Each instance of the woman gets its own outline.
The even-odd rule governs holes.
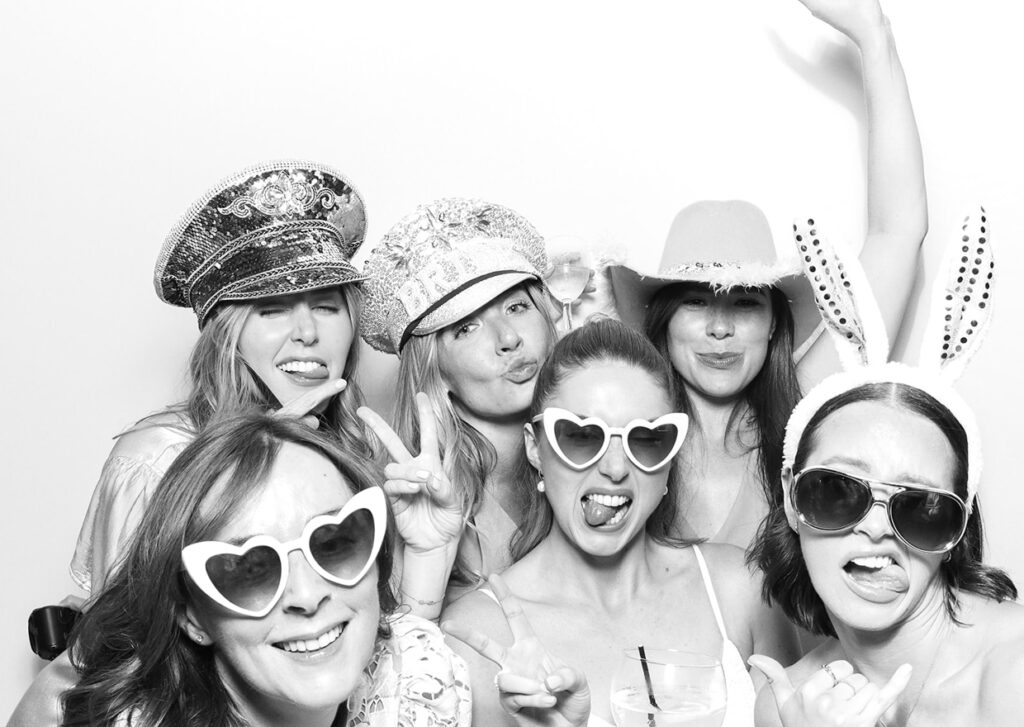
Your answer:
[[[191,390],[185,400],[143,420],[121,435],[105,464],[84,521],[71,568],[72,577],[86,592],[98,592],[137,526],[160,477],[191,439],[211,422],[240,411],[276,409],[285,404],[287,413],[302,415],[312,412],[323,427],[361,457],[370,455],[355,411],[361,401],[356,386],[346,385],[355,369],[360,295],[353,283],[363,277],[350,263],[365,235],[365,212],[362,199],[343,175],[323,165],[305,162],[273,162],[252,167],[227,178],[195,202],[167,238],[156,265],[154,281],[159,298],[170,304],[194,309],[201,329],[190,359]]]
[[[49,667],[33,686],[12,718],[11,725],[323,725],[469,724],[469,699],[464,665],[448,652],[435,626],[414,616],[393,616],[396,603],[389,585],[392,557],[386,498],[360,457],[330,438],[292,419],[251,413],[207,427],[174,461],[152,499],[129,551],[77,628],[71,645],[73,668]]]
[[[773,679],[775,699],[766,690],[758,699],[758,724],[847,724],[957,724],[1018,725],[1024,702],[1020,689],[1024,673],[1024,609],[1013,602],[1018,592],[1006,574],[983,564],[981,515],[976,496],[981,474],[980,440],[973,413],[950,385],[975,350],[988,323],[993,270],[984,212],[958,234],[950,276],[937,280],[935,302],[918,367],[884,363],[889,350],[880,319],[856,284],[855,261],[845,263],[845,276],[852,286],[824,287],[823,296],[852,289],[852,295],[838,298],[843,315],[826,314],[843,358],[855,366],[822,382],[798,405],[787,426],[783,479],[789,497],[771,513],[754,555],[765,574],[765,596],[779,603],[794,622],[815,633],[831,637],[787,671],[767,659],[751,659]],[[825,255],[824,266],[836,267]]]
[[[449,599],[463,587],[506,567],[510,561],[508,543],[523,515],[514,484],[520,473],[523,429],[537,375],[555,338],[548,298],[540,278],[547,265],[543,240],[529,222],[508,208],[478,200],[451,198],[423,205],[392,228],[376,247],[365,265],[363,337],[374,348],[401,356],[394,413],[397,438],[412,447],[421,438],[416,394],[424,393],[436,425],[440,462],[462,500],[468,523],[459,548]],[[414,593],[420,605],[440,603],[442,593]],[[382,438],[389,439],[390,430],[381,419],[366,418]],[[424,482],[434,471],[423,469]]]
[[[831,724],[837,714],[857,715],[886,725],[925,724],[1017,725],[1024,705],[1020,690],[1024,672],[1024,609],[1014,602],[1017,590],[1004,572],[982,565],[982,515],[968,488],[968,471],[978,453],[970,448],[964,423],[928,391],[899,381],[864,384],[831,398],[814,413],[802,435],[788,481],[798,523],[792,530],[781,508],[772,515],[765,539],[757,547],[758,560],[766,574],[766,591],[798,624],[815,633],[832,637],[785,672],[771,663],[751,660],[773,678],[778,702],[765,690],[758,700],[758,725]],[[912,672],[903,669],[879,699],[879,692],[901,664],[911,664]],[[819,665],[829,664],[838,683]],[[867,497],[867,512],[854,506]],[[792,684],[802,685],[798,696],[792,696]]]
[[[766,648],[784,661],[796,655],[793,631],[772,611],[757,602],[757,583],[744,565],[742,552],[728,545],[695,546],[672,538],[676,503],[675,458],[686,432],[686,415],[674,413],[675,395],[670,365],[645,338],[617,321],[603,320],[586,324],[559,341],[539,375],[525,433],[526,457],[536,471],[523,531],[512,547],[517,560],[502,576],[547,651],[585,670],[592,697],[592,725],[611,721],[610,682],[623,650],[640,644],[713,654],[723,660],[730,696],[726,725],[749,724],[755,695],[742,658]],[[516,632],[507,625],[501,608],[484,592],[478,590],[452,605],[444,614],[459,634],[479,632],[503,649],[512,647]],[[499,691],[490,686],[499,668],[467,646],[455,642],[454,648],[467,659],[473,677],[475,722],[489,725],[506,723],[499,699],[507,703],[523,684],[498,675]],[[533,679],[542,680],[549,674],[546,666]],[[470,635],[469,644],[481,644]]]
[[[838,367],[830,347],[813,334],[820,321],[798,263],[778,259],[767,220],[759,209],[747,202],[699,202],[682,210],[671,227],[658,274],[648,277],[621,265],[609,269],[619,313],[625,322],[644,329],[675,368],[682,395],[681,409],[691,415],[692,433],[681,454],[686,489],[678,523],[681,534],[748,547],[770,502],[778,501],[782,440],[786,417],[798,400],[801,386],[810,386]],[[914,282],[920,246],[927,228],[927,210],[920,145],[905,80],[887,21],[876,0],[800,0],[813,14],[848,36],[860,50],[868,117],[868,232],[860,257],[877,291],[887,330],[896,335]]]

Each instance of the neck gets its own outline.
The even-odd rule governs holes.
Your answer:
[[[519,460],[524,444],[523,428],[527,420],[525,411],[499,419],[482,418],[464,410],[457,406],[458,413],[461,418],[480,432],[494,446],[497,457],[496,465],[488,481],[500,484],[506,484],[510,481]]]
[[[885,631],[867,631],[852,629],[840,623],[835,629],[844,653],[856,671],[862,673],[873,683],[880,686],[886,683],[900,665],[910,664],[913,668],[909,683],[897,701],[895,724],[906,724],[933,675],[942,646],[950,641],[955,626],[946,611],[942,586],[936,578],[918,611],[904,621]]]
[[[650,575],[650,549],[655,545],[643,531],[616,553],[606,556],[597,556],[587,553],[565,536],[556,521],[547,537],[537,546],[536,555],[544,565],[545,571],[559,574],[559,589],[566,594],[576,594],[577,599],[587,604],[595,604],[606,611],[615,611],[628,606],[637,594],[649,591],[646,585]]]

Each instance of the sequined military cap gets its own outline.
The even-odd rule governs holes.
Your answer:
[[[202,326],[215,306],[222,301],[242,301],[305,291],[362,280],[362,275],[350,262],[365,237],[366,215],[363,200],[345,177],[329,167],[315,163],[284,161],[259,164],[228,177],[193,204],[167,237],[156,265],[153,281],[159,298],[169,304],[193,308]]]
[[[397,353],[411,336],[432,333],[460,320],[480,308],[505,291],[526,280],[540,279],[548,264],[543,240],[532,224],[510,208],[475,199],[447,198],[423,205],[392,228],[376,246],[365,264],[364,307],[360,325],[363,337],[370,345],[384,352]]]

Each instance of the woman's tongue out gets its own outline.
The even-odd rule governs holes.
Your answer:
[[[874,590],[900,593],[906,591],[908,587],[907,575],[903,568],[896,564],[890,556],[862,556],[851,559],[844,568],[849,577],[863,588]]]
[[[612,495],[590,494],[581,499],[585,520],[590,527],[597,527],[616,524],[622,520],[631,503],[630,498],[622,495]]]

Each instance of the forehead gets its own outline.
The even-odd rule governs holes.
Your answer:
[[[950,443],[940,428],[927,418],[897,405],[881,402],[856,402],[834,412],[822,421],[812,439],[806,466],[841,465],[843,469],[876,479],[894,482],[915,482],[952,490],[955,469],[955,457]]]
[[[306,447],[289,442],[283,444],[264,481],[228,520],[217,536],[218,541],[261,534],[271,535],[281,540],[288,540],[298,536],[308,520],[317,515],[340,510],[353,495],[352,489],[332,463],[322,455]]]
[[[565,376],[544,405],[561,407],[582,416],[598,416],[611,425],[622,425],[637,418],[651,420],[674,410],[668,394],[649,372],[640,367],[619,361],[610,360],[594,362]]]

